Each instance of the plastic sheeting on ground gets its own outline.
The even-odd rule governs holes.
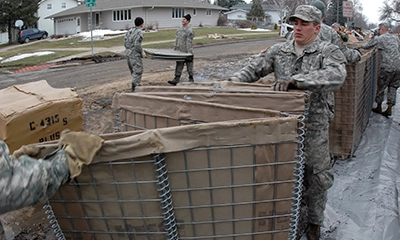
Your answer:
[[[400,189],[400,117],[400,106],[395,105],[393,109],[393,116],[388,119],[381,115],[375,113],[371,113],[369,124],[364,132],[363,137],[355,153],[353,158],[337,162],[334,167],[335,183],[328,193],[328,201],[325,213],[325,221],[321,231],[321,239],[330,240],[370,240],[400,240],[400,225],[398,207],[400,200],[398,193]],[[399,92],[396,99],[400,99]]]

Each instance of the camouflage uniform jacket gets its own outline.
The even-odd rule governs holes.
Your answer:
[[[194,36],[194,32],[190,26],[189,25],[186,27],[179,27],[176,32],[176,38],[174,46],[174,49],[182,52],[189,53],[193,54],[193,49],[192,44]]]
[[[0,141],[0,214],[3,214],[7,212],[47,201],[59,188],[63,184],[68,180],[69,176],[68,162],[64,151],[60,150],[52,153],[46,156],[45,159],[35,159],[25,155],[16,160],[12,159],[9,155],[9,150],[5,142]]]
[[[275,79],[283,79],[289,77],[295,80],[298,89],[307,90],[310,101],[309,116],[310,121],[316,121],[316,126],[319,123],[324,125],[328,123],[333,114],[333,106],[330,106],[331,102],[327,99],[333,99],[333,91],[339,89],[343,83],[346,76],[345,59],[343,54],[337,46],[321,40],[317,38],[316,40],[305,48],[303,55],[297,57],[294,45],[294,40],[283,43],[272,45],[268,50],[251,61],[250,64],[234,74],[234,77],[238,78],[241,82],[254,82],[274,71]]]
[[[335,45],[339,47],[339,48],[345,56],[345,57],[347,61],[352,63],[357,62],[361,59],[361,53],[355,49],[351,49],[346,47],[346,46],[341,39],[338,34],[334,29],[327,25],[323,23],[321,25],[321,29],[318,35],[318,36],[322,41],[326,41]],[[289,41],[293,40],[294,36],[294,31],[292,31],[292,32],[288,37]]]
[[[132,27],[125,35],[124,42],[125,49],[126,48],[125,52],[127,57],[141,57],[142,55],[142,48],[143,34],[142,30],[136,27]]]
[[[396,71],[400,70],[400,40],[397,36],[387,33],[377,36],[367,42],[362,44],[362,48],[369,49],[375,46],[380,50],[382,58],[381,68],[385,69],[385,71],[390,72]]]

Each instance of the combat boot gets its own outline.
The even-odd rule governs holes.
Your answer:
[[[176,77],[172,80],[168,81],[168,83],[174,86],[175,86],[179,83],[180,79],[180,76],[174,76]]]
[[[316,224],[309,223],[309,224],[306,235],[308,240],[319,240],[320,238],[320,226],[318,225],[314,225]]]
[[[136,87],[134,83],[132,83],[131,93],[132,92],[136,91],[135,90],[135,86]]]
[[[189,82],[194,82],[194,79],[192,75],[190,75],[189,78]]]
[[[388,117],[392,115],[392,108],[393,104],[388,104],[388,107],[386,111],[382,113],[382,115],[388,118]]]
[[[377,113],[382,114],[382,110],[381,103],[378,103],[377,107],[372,109],[373,112]]]

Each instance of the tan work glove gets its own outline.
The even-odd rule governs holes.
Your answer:
[[[296,83],[294,79],[287,77],[282,77],[274,82],[273,86],[273,90],[276,91],[289,91],[287,90],[296,86]]]
[[[27,155],[33,158],[37,158],[37,156],[40,152],[40,148],[34,145],[23,145],[23,146],[13,152],[12,158],[16,160],[21,156],[23,155]]]
[[[143,58],[146,58],[147,56],[147,55],[144,50],[143,50],[141,54],[142,59]]]
[[[82,170],[82,164],[89,165],[92,161],[97,152],[101,147],[104,140],[100,137],[83,132],[73,132],[67,129],[62,132],[61,137],[59,143],[59,148],[64,150],[66,152],[70,174],[71,179],[79,176]]]

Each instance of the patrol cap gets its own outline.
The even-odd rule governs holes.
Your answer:
[[[182,17],[184,18],[188,21],[190,22],[191,20],[191,15],[190,14],[186,14],[186,15]]]
[[[294,21],[295,18],[298,18],[304,21],[309,22],[315,22],[319,24],[321,23],[322,14],[320,10],[317,8],[313,6],[309,5],[301,5],[297,7],[295,11],[295,14],[289,17],[290,22],[291,21]]]
[[[137,17],[136,19],[135,17],[134,23],[135,21],[135,26],[139,26],[143,24],[144,22],[143,18],[139,17]]]
[[[389,27],[388,23],[384,22],[382,23],[381,23],[377,26],[379,26],[379,29],[384,28],[385,29],[389,29]]]
[[[311,5],[314,6],[320,10],[322,14],[322,17],[325,17],[326,13],[326,8],[325,4],[321,1],[320,0],[316,0],[312,2]]]

